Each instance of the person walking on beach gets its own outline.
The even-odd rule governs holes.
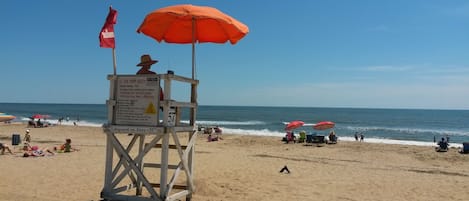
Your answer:
[[[364,140],[364,134],[362,132],[360,135],[360,142],[363,142]]]
[[[354,136],[356,141],[358,141],[358,131],[357,133],[356,131]]]
[[[31,141],[30,130],[28,129],[27,128],[24,139],[22,140],[28,143],[32,142]]]

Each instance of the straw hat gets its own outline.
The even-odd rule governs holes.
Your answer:
[[[152,60],[150,56],[151,55],[144,54],[146,55],[142,55],[141,57],[141,61],[138,65],[137,63],[137,66],[143,66],[150,65],[154,64],[158,62],[158,60]]]

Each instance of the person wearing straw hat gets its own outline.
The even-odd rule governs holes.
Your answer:
[[[158,60],[153,60],[150,56],[150,55],[145,54],[141,56],[141,62],[136,65],[141,67],[141,69],[135,74],[156,74],[155,72],[150,70],[151,66],[152,65],[158,62]]]
[[[135,66],[139,66],[142,68],[136,73],[137,75],[144,74],[158,74],[155,72],[150,70],[151,66],[152,65],[158,62],[158,60],[154,60],[147,54],[145,54],[141,56],[140,63],[139,63]],[[160,85],[160,100],[164,100],[164,95],[162,89]]]

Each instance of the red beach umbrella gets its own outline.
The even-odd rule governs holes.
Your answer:
[[[318,124],[313,125],[313,128],[317,130],[324,130],[332,128],[335,126],[335,123],[330,121],[323,121],[321,122],[316,123]]]
[[[303,121],[295,120],[297,121],[293,121],[286,125],[285,130],[292,130],[300,127],[304,125],[304,122]]]
[[[34,114],[36,115],[31,116],[31,118],[36,119],[46,119],[51,117],[48,115],[38,114]]]
[[[224,43],[228,41],[232,44],[236,44],[241,39],[249,32],[249,28],[245,25],[234,18],[226,14],[215,8],[206,6],[198,6],[187,4],[166,7],[155,10],[147,15],[142,23],[137,30],[138,33],[142,33],[160,42],[164,41],[168,43],[185,44],[192,44],[192,78],[194,78],[195,72],[195,42],[202,43],[208,42],[215,43]]]

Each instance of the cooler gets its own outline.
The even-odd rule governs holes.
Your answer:
[[[12,145],[19,145],[21,142],[20,134],[12,134]]]

